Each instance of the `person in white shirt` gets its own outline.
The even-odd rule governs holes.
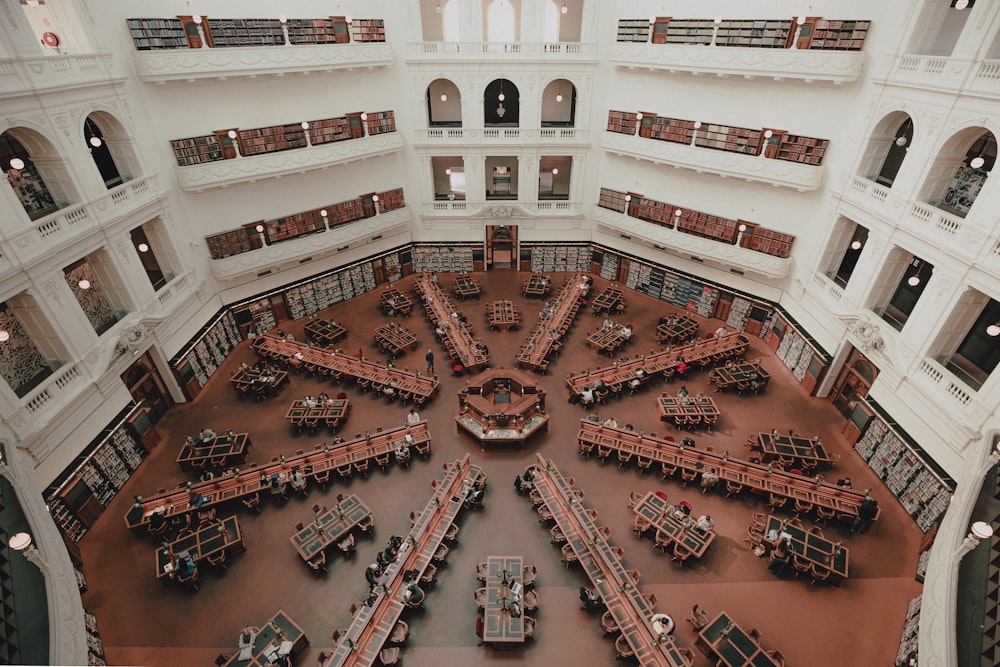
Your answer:
[[[216,438],[217,435],[215,431],[210,428],[206,427],[201,431],[199,435],[200,439],[204,442],[208,442]]]
[[[714,334],[716,338],[720,338],[724,336],[728,333],[727,329],[723,326],[720,326],[714,333]]]
[[[306,396],[305,398],[305,402],[308,408],[313,408],[317,407],[317,403],[315,399],[311,396]]]
[[[614,417],[610,417],[604,421],[604,425],[607,426],[612,427],[616,427],[619,425]]]
[[[580,396],[580,400],[583,405],[591,405],[594,401],[594,395],[592,391],[589,386],[585,386],[581,389]]]
[[[697,526],[700,530],[705,531],[711,530],[714,526],[714,522],[711,517],[712,516],[706,514],[699,517],[697,521]]]
[[[416,410],[411,408],[409,412],[406,417],[406,424],[411,426],[416,424],[420,422],[421,420],[420,416]]]
[[[621,335],[627,340],[632,336],[633,331],[630,325],[625,325],[620,331]]]

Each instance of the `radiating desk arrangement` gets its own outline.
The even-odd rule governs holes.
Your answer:
[[[285,418],[289,421],[292,428],[298,431],[309,429],[314,432],[321,424],[332,432],[341,425],[348,414],[350,405],[348,399],[328,399],[324,400],[316,399],[311,408],[306,400],[295,400],[286,413]]]
[[[237,518],[233,515],[196,529],[192,534],[177,539],[156,549],[156,576],[161,579],[174,577],[174,566],[178,557],[189,558],[197,564],[225,550],[232,552],[240,552],[245,550],[243,538]]]
[[[347,329],[337,322],[317,317],[315,317],[307,322],[304,326],[304,331],[307,337],[319,346],[327,346],[332,345],[347,335]]]
[[[523,558],[519,556],[489,556],[487,560],[486,587],[486,602],[483,610],[484,630],[482,639],[484,643],[491,644],[519,643],[525,641],[525,627],[523,613],[519,611],[519,600],[523,586]]]
[[[790,553],[824,572],[828,573],[824,580],[837,586],[848,577],[849,551],[840,541],[832,542],[816,532],[810,532],[798,525],[770,514],[765,524],[764,539],[769,549],[773,548],[782,536],[788,541]]]
[[[656,338],[659,343],[674,344],[683,344],[689,342],[697,336],[699,331],[699,323],[692,316],[686,314],[676,314],[669,318],[669,322],[658,324],[656,331]]]
[[[388,323],[379,327],[373,334],[373,339],[379,349],[388,354],[393,359],[407,349],[415,350],[418,342],[417,336],[411,331],[393,323]]]
[[[551,278],[543,274],[532,274],[528,280],[522,282],[522,292],[526,298],[543,298],[551,289]]]
[[[242,367],[229,379],[236,391],[243,397],[253,393],[260,398],[276,395],[282,386],[288,382],[288,372],[281,370],[268,370],[260,373],[249,367]]]
[[[571,393],[579,394],[583,386],[593,387],[598,379],[602,379],[613,393],[618,393],[635,376],[635,371],[640,368],[648,375],[653,376],[658,374],[669,378],[675,374],[679,356],[682,356],[690,367],[701,366],[743,356],[749,347],[749,340],[740,333],[732,333],[717,339],[701,340],[684,346],[636,356],[626,362],[567,375],[567,380]]]
[[[762,432],[757,435],[758,446],[761,453],[761,461],[765,464],[783,459],[808,470],[816,468],[828,468],[834,464],[834,458],[817,438],[812,439],[804,437]]]
[[[454,285],[452,291],[456,297],[463,301],[468,298],[478,299],[481,292],[479,284],[469,276],[462,274],[457,277]]]
[[[569,277],[554,298],[550,302],[553,308],[548,318],[539,318],[527,338],[521,345],[515,357],[515,366],[544,373],[549,365],[550,356],[558,350],[562,339],[570,328],[579,309],[584,273],[576,273]]]
[[[326,511],[318,515],[290,538],[292,544],[302,559],[307,562],[317,554],[344,537],[372,514],[370,509],[356,494],[350,494]]]
[[[632,507],[633,513],[648,522],[653,533],[660,536],[660,541],[664,543],[664,538],[669,538],[670,543],[678,543],[690,553],[692,557],[700,559],[711,545],[715,538],[716,534],[713,530],[702,531],[695,528],[694,518],[688,517],[681,519],[673,515],[673,506],[664,498],[651,491]]]
[[[593,349],[601,353],[612,355],[627,342],[628,338],[622,332],[624,327],[616,324],[610,328],[603,327],[588,335],[587,340],[587,344]]]
[[[751,390],[758,392],[767,386],[770,380],[770,374],[764,369],[759,359],[755,361],[727,364],[714,369],[709,374],[709,383],[715,387],[716,392],[735,387],[741,394],[746,391]]]
[[[269,657],[272,653],[276,653],[284,642],[290,643],[286,647],[291,655],[295,655],[308,645],[309,641],[301,627],[296,623],[283,611],[279,610],[276,614],[263,625],[254,640],[252,647],[247,652],[249,657],[245,660],[240,660],[240,653],[234,654],[223,667],[267,667],[272,661]]]
[[[364,359],[355,358],[342,352],[318,349],[296,341],[289,341],[270,336],[259,336],[252,342],[252,348],[263,357],[280,361],[286,361],[300,355],[303,363],[338,378],[345,376],[378,389],[386,385],[392,385],[404,401],[410,398],[418,405],[422,405],[436,392],[439,382],[435,376],[423,374],[419,371],[414,371],[392,367]]]
[[[678,428],[685,428],[701,426],[706,426],[710,429],[717,421],[720,415],[718,408],[713,398],[706,396],[689,396],[684,397],[668,393],[662,393],[657,400],[661,421],[672,423]]]
[[[409,316],[412,309],[412,302],[409,296],[402,293],[394,287],[389,287],[381,292],[381,306],[383,311],[388,315],[395,314],[400,314],[404,316]]]
[[[459,413],[455,418],[458,428],[477,439],[484,450],[487,446],[513,443],[523,446],[527,439],[547,428],[551,416],[545,413],[546,392],[535,383],[532,376],[518,369],[489,369],[478,376],[458,392],[459,404]]]
[[[423,274],[416,278],[414,286],[423,303],[428,319],[436,327],[440,321],[445,323],[446,330],[442,341],[452,359],[459,361],[463,367],[473,373],[477,373],[488,365],[490,359],[476,343],[469,327],[461,324],[451,315],[457,311],[448,296],[430,276]]]
[[[866,494],[809,477],[791,474],[772,466],[735,458],[726,452],[714,452],[690,447],[634,431],[604,426],[598,422],[582,419],[578,439],[581,454],[588,457],[596,453],[600,459],[616,453],[619,461],[635,460],[640,467],[653,463],[660,463],[665,478],[682,471],[696,476],[708,472],[715,475],[736,493],[746,490],[757,490],[780,497],[799,501],[819,509],[830,510],[837,519],[853,521]]]
[[[380,578],[372,605],[363,604],[323,667],[340,667],[346,665],[369,666],[375,664],[380,652],[406,605],[404,575],[408,570],[415,575],[414,582],[419,580],[462,509],[466,494],[477,481],[486,482],[481,467],[471,464],[467,453],[463,459],[443,464],[446,475],[436,483],[433,495],[404,539],[396,560],[390,563]]]
[[[518,307],[508,300],[500,300],[489,303],[487,309],[487,321],[491,329],[501,331],[509,331],[519,328],[521,317]]]
[[[684,654],[691,651],[679,648],[671,636],[657,634],[651,625],[655,611],[649,599],[643,595],[622,561],[618,550],[611,545],[595,519],[596,512],[587,508],[571,484],[552,463],[537,452],[533,482],[541,498],[542,504],[553,517],[578,561],[605,604],[640,665],[690,667],[692,659]]]
[[[699,631],[696,646],[708,656],[718,658],[719,664],[728,667],[779,667],[780,663],[775,660],[745,631],[732,620],[724,611]]]
[[[247,433],[235,433],[231,435],[227,434],[217,435],[208,442],[201,440],[194,440],[183,444],[176,460],[182,469],[187,470],[209,466],[222,467],[235,463],[244,462],[252,443]]]
[[[592,308],[595,315],[602,313],[608,313],[612,314],[624,312],[625,307],[623,291],[615,287],[607,287],[594,298],[592,302]]]
[[[217,504],[268,490],[270,477],[275,474],[285,474],[298,465],[307,479],[323,473],[334,472],[345,478],[381,459],[391,460],[397,446],[407,447],[426,457],[430,454],[431,438],[426,421],[413,425],[392,429],[330,445],[318,445],[311,451],[293,455],[261,465],[251,463],[208,481],[195,483],[190,486],[147,496],[133,506],[125,516],[126,527],[136,529],[146,526],[152,513],[163,507],[168,518],[196,509],[195,499],[202,499],[197,509],[204,509]]]

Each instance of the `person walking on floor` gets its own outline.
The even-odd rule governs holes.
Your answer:
[[[425,357],[427,365],[427,372],[434,373],[434,355],[432,350],[428,349]]]

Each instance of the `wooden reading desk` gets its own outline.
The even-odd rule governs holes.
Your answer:
[[[551,279],[548,275],[540,274],[532,274],[528,280],[522,282],[522,291],[525,297],[530,298],[534,297],[543,298],[551,289]]]
[[[584,273],[576,273],[569,277],[553,300],[551,314],[546,318],[537,320],[527,339],[522,343],[515,359],[515,366],[543,373],[547,370],[550,356],[558,350],[562,339],[568,331],[580,307],[581,289]]]
[[[512,614],[514,604],[520,607],[512,592],[518,583],[523,590],[523,556],[487,556],[486,601],[483,611],[484,615],[484,630],[482,639],[484,643],[495,644],[518,643],[525,641],[523,613]]]
[[[248,659],[240,660],[240,653],[234,654],[223,667],[267,667],[272,661],[267,657],[282,642],[287,641],[292,643],[291,654],[296,654],[310,643],[301,627],[297,624],[283,611],[279,610],[276,614],[263,625],[254,640]]]
[[[612,314],[624,311],[624,302],[622,290],[612,287],[607,287],[594,298],[592,302],[592,308],[595,315],[602,313],[610,313]]]
[[[321,346],[327,346],[332,345],[347,335],[347,330],[339,323],[321,318],[315,318],[304,324],[304,332],[312,341]]]
[[[258,372],[249,366],[238,370],[230,379],[234,389],[240,393],[241,397],[252,393],[260,397],[265,397],[269,395],[276,395],[282,386],[288,382],[288,372],[280,370],[268,370],[264,372]]]
[[[762,647],[730,618],[725,612],[721,613],[699,631],[696,646],[708,655],[718,658],[719,664],[728,667],[779,667],[779,663],[766,653]]]
[[[414,283],[417,293],[422,296],[426,313],[433,326],[443,321],[447,324],[443,342],[451,358],[460,362],[463,367],[473,373],[479,372],[489,364],[489,358],[476,343],[469,327],[461,324],[451,316],[456,310],[446,293],[428,275],[419,275]]]
[[[605,353],[611,356],[620,348],[625,345],[628,339],[622,333],[623,327],[617,324],[609,329],[602,328],[589,334],[587,338],[587,344],[593,349],[601,353]]]
[[[657,398],[661,421],[672,423],[678,428],[682,428],[702,425],[710,427],[717,422],[720,415],[718,408],[713,398],[706,396],[691,396],[683,397],[668,393],[663,393]]]
[[[332,431],[341,424],[348,414],[350,405],[348,399],[328,399],[324,401],[316,398],[315,407],[309,407],[305,400],[297,400],[292,403],[285,416],[293,428],[300,431],[305,428],[316,428],[321,424]]]
[[[443,464],[445,475],[436,485],[434,493],[405,538],[396,560],[388,565],[375,590],[377,594],[372,605],[362,604],[352,623],[323,667],[370,666],[375,664],[380,652],[407,603],[404,595],[407,587],[403,579],[404,573],[410,570],[416,574],[414,581],[419,580],[462,508],[466,493],[476,481],[485,479],[481,467],[471,464],[467,453],[463,459]]]
[[[411,331],[392,323],[387,323],[376,329],[373,335],[373,339],[380,350],[385,351],[392,359],[405,351],[408,347],[411,350],[415,350],[418,342],[417,336]]]
[[[500,300],[489,303],[487,309],[487,320],[491,330],[508,331],[519,328],[521,317],[517,306],[508,300]]]
[[[696,337],[699,331],[699,325],[697,320],[687,314],[673,315],[668,323],[658,324],[656,331],[657,342],[669,344],[687,343]]]
[[[797,464],[809,469],[816,468],[827,468],[833,465],[834,461],[824,446],[817,440],[796,436],[760,432],[757,437],[758,445],[762,453],[761,459],[764,464],[783,458],[792,460]]]
[[[290,538],[292,544],[302,559],[308,561],[321,551],[342,539],[362,521],[371,515],[371,509],[355,494],[350,494],[325,512],[316,517]]]
[[[228,549],[241,551],[245,549],[239,524],[236,516],[230,516],[197,529],[193,534],[177,539],[166,546],[161,546],[156,549],[156,577],[162,579],[173,576],[174,565],[178,556],[183,554],[197,564],[211,556]]]
[[[184,443],[176,459],[182,469],[187,470],[194,468],[200,468],[210,465],[222,467],[235,463],[244,461],[252,443],[247,433],[238,433],[231,437],[227,434],[218,435],[208,442],[196,439],[193,444]]]
[[[469,276],[464,274],[457,277],[452,290],[456,297],[462,300],[469,298],[478,299],[481,292],[479,284]]]
[[[741,393],[748,390],[752,390],[754,382],[759,384],[757,391],[764,388],[769,383],[770,375],[762,366],[761,361],[727,364],[714,369],[709,374],[709,383],[713,385],[717,392],[734,387]]]
[[[677,542],[691,552],[692,557],[700,559],[711,545],[717,534],[713,531],[702,531],[695,528],[693,519],[689,517],[684,520],[676,518],[673,514],[673,506],[665,499],[651,491],[646,494],[632,509],[633,513],[644,518],[651,524],[651,528],[659,534],[669,536],[672,542]]]
[[[381,307],[386,314],[397,313],[406,316],[410,315],[412,308],[412,302],[409,296],[402,293],[392,286],[382,291],[381,296]]]
[[[789,543],[789,552],[830,574],[827,580],[837,586],[848,577],[849,551],[839,541],[833,542],[817,534],[808,532],[804,529],[774,515],[769,515],[764,530],[764,539],[769,548],[773,548],[783,533]]]

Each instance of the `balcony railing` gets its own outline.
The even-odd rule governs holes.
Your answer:
[[[825,167],[767,158],[762,155],[749,155],[651,139],[605,131],[601,139],[602,148],[609,152],[661,164],[750,181],[761,182],[802,191],[815,190],[822,183]]]
[[[615,43],[611,48],[609,61],[619,68],[640,69],[672,73],[709,74],[716,76],[738,76],[744,78],[758,77],[777,80],[792,79],[807,82],[826,82],[838,85],[856,80],[862,74],[865,57],[861,51],[840,51],[723,47],[699,45],[669,45],[634,43]]]
[[[23,94],[30,92],[40,92],[67,87],[78,88],[122,80],[125,75],[114,71],[112,54],[108,53],[89,53],[83,54],[59,55],[12,59],[0,59],[0,96]]]
[[[756,273],[769,278],[782,278],[790,271],[792,260],[771,255],[664,227],[598,206],[593,206],[593,219],[604,232],[617,236],[624,236],[629,240],[642,239],[660,249],[664,249],[683,256],[694,256],[703,261],[742,271]]]
[[[490,61],[496,60],[505,61],[596,62],[597,54],[596,43],[561,42],[415,42],[407,44],[407,60],[414,61],[459,60]]]
[[[322,144],[272,153],[240,157],[175,168],[178,184],[183,190],[200,191],[297,173],[340,165],[393,153],[402,149],[403,143],[402,136],[397,131],[356,139]]]
[[[582,215],[582,206],[580,202],[563,200],[544,200],[534,201],[512,200],[475,202],[463,201],[436,201],[423,204],[421,214],[425,217],[441,216],[501,218],[568,217],[577,217]]]
[[[213,78],[220,79],[284,74],[298,72],[368,69],[389,66],[393,60],[391,47],[385,42],[376,43],[228,48],[202,49],[183,49],[144,51],[135,54],[136,72],[141,79],[152,82],[180,81]]]
[[[414,130],[416,145],[463,145],[472,143],[493,144],[506,144],[513,140],[521,144],[557,144],[564,145],[589,143],[589,130],[570,127],[544,128],[490,128],[433,127]]]
[[[968,91],[996,99],[1000,96],[1000,61],[994,60],[975,61],[944,56],[907,54],[895,58],[890,67],[889,79],[895,82],[908,83],[923,89],[953,92]]]

